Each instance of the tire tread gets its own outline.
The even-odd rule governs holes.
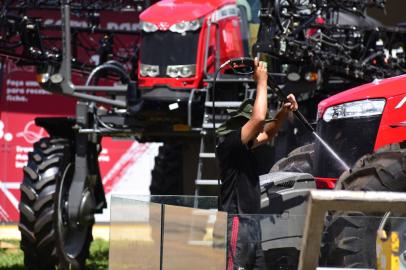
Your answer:
[[[63,138],[43,138],[34,144],[33,151],[29,153],[29,159],[27,164],[24,168],[24,177],[20,187],[21,193],[21,198],[19,206],[20,212],[20,221],[18,227],[21,233],[21,241],[20,246],[24,253],[24,259],[25,269],[40,270],[63,269],[69,269],[69,265],[72,265],[71,269],[74,270],[84,269],[84,263],[89,254],[89,248],[91,240],[91,229],[86,239],[83,250],[80,253],[77,258],[68,258],[64,256],[58,241],[60,241],[56,228],[57,213],[55,209],[58,196],[57,188],[62,176],[63,171],[67,164],[72,161],[72,142]]]
[[[379,226],[381,213],[367,215],[375,217],[366,217],[365,214],[358,212],[335,212],[332,215],[325,231],[325,243],[322,257],[328,267],[351,267],[376,268],[375,238],[374,234]],[[402,149],[396,145],[390,145],[372,154],[366,155],[361,158],[356,162],[351,171],[347,172],[340,176],[336,189],[341,190],[392,191],[405,192],[406,188],[406,149]]]

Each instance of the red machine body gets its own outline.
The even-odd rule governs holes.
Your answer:
[[[400,143],[406,140],[406,75],[376,81],[342,92],[327,99],[319,103],[318,108],[318,131],[326,140],[350,166],[359,158],[363,155],[375,151],[384,146],[389,144]],[[337,168],[332,160],[328,158],[326,153],[323,153],[322,147],[318,147],[316,142],[316,165],[315,174],[321,187],[332,188],[334,183],[340,174],[340,169],[327,169],[328,167],[333,168]],[[341,111],[345,105],[349,108],[357,102],[365,102],[364,106],[370,106],[370,101],[381,101],[383,105],[380,112],[370,113],[364,116],[350,117],[346,116],[341,119],[339,115],[344,113]],[[332,116],[326,118],[326,114],[332,114],[326,111],[330,108],[334,111],[332,120],[328,119]],[[365,108],[361,110],[373,110],[373,108]],[[354,114],[358,114],[352,108]],[[358,111],[362,107],[357,107]]]
[[[241,36],[239,11],[234,0],[213,0],[207,1],[199,0],[195,1],[185,0],[163,0],[153,5],[142,13],[140,17],[142,34],[141,39],[138,76],[140,89],[149,89],[162,86],[172,89],[194,89],[203,87],[203,79],[206,74],[213,73],[217,65],[231,58],[243,56],[244,52]],[[153,74],[143,74],[143,65],[149,65],[159,69]],[[169,73],[169,69],[174,66],[180,69],[178,75]],[[181,74],[181,69],[188,65],[192,71],[187,74]]]
[[[403,142],[406,138],[406,75],[395,77],[383,80],[378,80],[374,82],[367,84],[342,92],[327,99],[319,103],[318,108],[318,114],[322,115],[328,107],[336,105],[359,100],[384,98],[386,102],[375,143],[374,150],[376,150],[387,144]]]

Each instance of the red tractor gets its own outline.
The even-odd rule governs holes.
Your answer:
[[[200,140],[211,126],[207,111],[214,70],[227,59],[244,56],[247,51],[243,36],[247,32],[239,26],[246,24],[244,9],[240,10],[234,0],[191,1],[187,0],[163,0],[146,9],[140,16],[141,42],[133,70],[139,75],[130,74],[124,64],[110,58],[115,48],[106,35],[106,39],[102,43],[105,52],[99,66],[90,71],[86,80],[76,80],[73,69],[88,68],[79,64],[73,56],[77,49],[71,26],[71,13],[82,14],[83,1],[61,1],[62,50],[46,48],[42,41],[40,20],[31,20],[28,16],[21,19],[6,20],[10,29],[21,27],[18,33],[24,33],[24,49],[22,57],[36,66],[37,80],[41,87],[50,92],[77,98],[76,117],[36,118],[36,125],[44,128],[49,135],[34,144],[33,151],[29,153],[21,186],[20,215],[21,246],[25,256],[25,264],[28,269],[54,269],[56,265],[61,269],[83,269],[89,253],[95,214],[101,212],[107,206],[98,161],[102,136],[131,137],[143,142],[160,141],[165,143],[155,161],[151,187],[151,194],[170,194],[193,193],[196,176]],[[248,94],[250,79],[220,74],[218,81],[217,94],[220,110],[232,106],[237,106]],[[87,30],[92,32],[103,31],[96,25]],[[84,7],[100,8],[98,2]],[[213,157],[209,154],[202,153],[199,158]],[[184,174],[182,167],[189,169]]]
[[[326,140],[344,161],[351,166],[351,170],[344,172],[342,168],[318,142],[300,147],[274,165],[271,171],[283,171],[306,172],[314,175],[318,188],[338,189],[338,190],[406,191],[406,75],[372,82],[341,93],[324,100],[318,105],[317,130],[319,135]],[[376,267],[376,252],[375,248],[376,234],[381,218],[363,218],[363,213],[336,213],[331,216],[327,226],[322,262],[329,266],[356,267],[372,268]]]
[[[210,93],[213,83],[213,74],[220,65],[230,58],[241,57],[247,54],[248,41],[246,8],[237,6],[235,0],[188,1],[167,0],[156,3],[140,15],[141,41],[139,53],[138,85],[143,101],[143,107],[137,115],[146,119],[140,138],[141,141],[163,141],[165,145],[160,148],[152,173],[151,194],[192,194],[195,189],[194,182],[196,176],[199,153],[207,150],[199,149],[200,137],[210,125],[206,124],[211,120],[207,118],[210,114]],[[240,84],[245,80],[234,76],[219,76],[217,87],[222,94],[218,94],[218,100],[241,101],[247,96],[248,83],[252,80],[245,79],[246,84]],[[233,102],[222,103],[225,107],[235,105]],[[211,181],[196,181],[205,185]],[[197,178],[211,178],[200,174]]]
[[[238,106],[239,102],[252,95],[251,78],[232,76],[227,70],[217,79],[216,103],[218,107],[211,108],[213,81],[213,73],[227,59],[247,55],[246,39],[244,12],[233,0],[190,1],[186,0],[162,0],[141,14],[141,41],[138,54],[137,76],[131,76],[122,64],[108,59],[90,73],[84,85],[72,80],[72,67],[76,65],[72,59],[72,42],[70,16],[73,1],[63,1],[62,10],[63,54],[46,51],[35,32],[39,24],[32,24],[25,57],[34,58],[37,65],[38,81],[44,89],[50,92],[78,98],[75,118],[37,118],[36,124],[46,129],[50,136],[36,142],[24,171],[24,177],[21,187],[21,201],[19,207],[21,214],[19,227],[22,233],[21,247],[24,251],[26,267],[34,269],[53,269],[57,264],[62,269],[83,269],[92,237],[91,229],[94,223],[94,214],[102,211],[106,204],[97,158],[101,150],[100,140],[104,136],[134,137],[140,141],[165,141],[155,161],[155,168],[152,173],[151,194],[169,194],[192,193],[194,189],[192,179],[198,178],[195,184],[202,185],[214,183],[201,175],[202,159],[213,158],[213,154],[208,152],[204,140],[213,125],[224,120],[222,111],[229,107]],[[324,134],[323,127],[327,124],[333,126],[352,119],[335,117],[348,107],[327,110],[319,119],[321,135],[331,142],[332,135]],[[370,115],[366,114],[356,115],[356,121],[379,121],[382,112]],[[105,77],[117,79],[117,85],[101,87],[99,78]],[[313,145],[294,152],[314,157]],[[391,105],[388,92],[376,97],[385,99],[384,111]],[[400,120],[387,129],[404,130],[404,120]],[[288,170],[290,163],[286,160],[277,164],[275,168]],[[333,110],[330,123],[324,122],[323,116]],[[313,169],[313,159],[304,159],[303,163]],[[374,142],[371,147],[357,152],[360,156],[373,149]],[[385,85],[400,79],[388,80],[372,87]],[[321,180],[339,176],[319,174]],[[404,112],[402,96],[396,105]],[[217,111],[215,118],[209,118],[213,109]],[[382,101],[372,101],[378,108]],[[402,150],[396,150],[398,155],[404,157]],[[341,155],[346,151],[336,148]],[[356,129],[362,125],[356,122]]]
[[[386,0],[305,1],[262,0],[259,16],[261,23],[257,42],[252,50],[270,54],[272,72],[282,72],[276,83],[287,93],[293,91],[299,100],[299,108],[308,119],[317,124],[317,132],[352,169],[344,173],[343,165],[330,155],[319,141],[309,144],[314,137],[298,122],[277,135],[275,145],[277,154],[284,153],[288,150],[303,145],[275,163],[269,175],[263,177],[263,211],[281,214],[287,212],[292,216],[305,215],[306,209],[301,207],[306,203],[299,200],[305,196],[300,189],[313,187],[303,184],[313,176],[318,188],[364,190],[404,191],[406,174],[405,146],[406,134],[406,107],[405,68],[406,32],[403,23],[390,27],[368,16],[371,7],[385,9]],[[367,268],[375,268],[375,235],[380,219],[360,218],[361,213],[349,215],[338,213],[331,216],[327,228],[323,255],[326,265]],[[297,219],[290,223],[295,230],[280,235],[286,225],[282,221],[277,229],[273,223],[265,221],[262,230],[266,238],[263,247],[276,260],[285,265],[295,261],[300,248],[292,239],[301,235],[303,222]],[[294,200],[301,202],[289,208],[285,202]],[[277,242],[282,237],[286,242]],[[284,174],[280,171],[297,173]],[[280,250],[271,250],[273,246]],[[319,102],[317,114],[315,109]],[[296,191],[298,196],[291,195]]]

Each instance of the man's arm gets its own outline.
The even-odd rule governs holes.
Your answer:
[[[259,62],[256,57],[255,62],[256,68],[254,74],[254,78],[257,82],[257,86],[256,97],[254,104],[252,113],[251,118],[242,128],[241,133],[241,140],[243,144],[247,144],[252,141],[257,137],[259,133],[263,131],[265,121],[267,113],[267,80],[268,76],[267,71],[267,66],[265,62]]]
[[[263,130],[256,138],[252,147],[253,148],[254,148],[269,141],[270,140],[274,137],[281,127],[286,118],[290,113],[291,111],[295,111],[298,109],[298,105],[296,101],[295,97],[292,93],[286,97],[290,101],[285,103],[284,102],[282,109],[280,109],[277,113],[274,118],[275,121],[268,123],[264,126]]]

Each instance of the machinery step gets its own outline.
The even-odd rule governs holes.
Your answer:
[[[215,158],[215,153],[200,153],[199,156],[201,158]]]
[[[205,186],[214,186],[218,185],[219,181],[218,180],[208,179],[196,179],[195,182],[196,185]]]
[[[216,101],[215,103],[215,107],[218,108],[238,108],[242,102],[238,101]],[[206,107],[208,107],[212,108],[213,103],[211,102],[213,101],[206,101],[205,104]]]
[[[204,128],[202,129],[213,129],[213,123],[209,123],[210,122],[206,123],[203,123],[202,127]],[[222,123],[215,123],[215,128],[218,128],[221,124]]]
[[[230,74],[219,74],[216,79],[216,83],[228,82],[232,82],[245,83],[243,82],[249,83],[253,83],[254,81],[252,77],[253,76],[245,76]],[[208,82],[211,83],[214,81],[214,77],[209,75],[208,78],[205,79],[204,82]]]

